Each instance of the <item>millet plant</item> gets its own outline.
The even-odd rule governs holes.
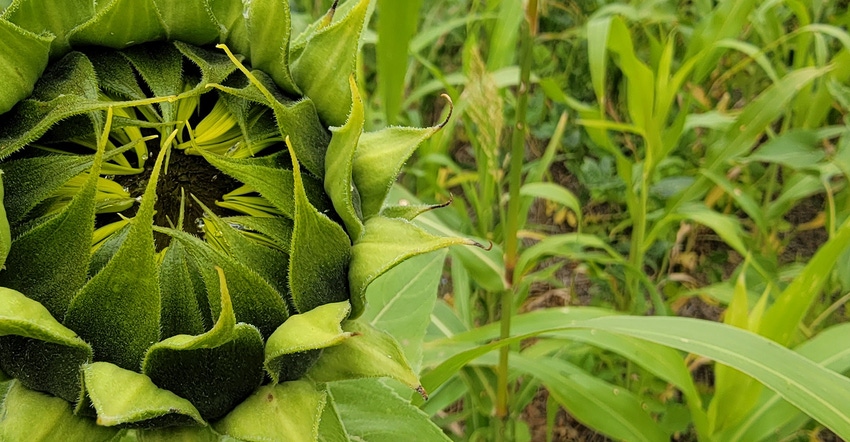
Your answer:
[[[112,0],[17,0],[0,3],[0,163],[3,204],[0,209],[0,379],[4,397],[0,418],[0,440],[349,440],[326,384],[342,379],[391,377],[425,394],[396,341],[389,335],[356,318],[364,312],[366,288],[372,281],[406,258],[468,240],[430,235],[409,222],[429,206],[385,206],[385,198],[403,163],[421,142],[440,128],[392,128],[364,134],[364,111],[354,76],[360,34],[370,11],[370,0],[352,0],[336,7],[296,37],[290,35],[290,9],[286,0]]]

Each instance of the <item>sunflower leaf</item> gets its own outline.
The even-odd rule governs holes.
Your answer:
[[[205,425],[203,418],[190,402],[169,391],[157,387],[148,376],[121,368],[108,362],[96,362],[83,367],[84,380],[87,396],[97,413],[97,424],[103,426],[112,426],[126,424],[150,426],[162,426],[196,424]]]
[[[43,304],[54,317],[63,318],[72,299],[87,280],[88,266],[95,215],[98,176],[103,162],[106,140],[104,135],[95,157],[86,183],[61,213],[38,225],[17,238],[12,245],[12,252],[6,263],[6,269],[0,273],[0,285],[26,292],[28,297]],[[108,133],[111,126],[107,126],[103,132]]]
[[[371,282],[391,268],[410,257],[458,244],[479,245],[472,240],[454,237],[440,237],[432,235],[408,221],[397,218],[387,218],[377,216],[366,220],[364,233],[353,245],[349,273],[349,277],[351,288],[352,318],[360,317],[365,307],[365,290]]]
[[[4,265],[11,247],[11,234],[9,222],[5,205],[5,189],[3,181],[2,173],[0,170],[0,268],[3,268]]]
[[[315,385],[307,381],[295,381],[263,386],[226,416],[212,425],[218,432],[246,441],[290,440],[297,441],[315,441],[318,436],[319,420],[327,398],[326,391],[317,389]]]
[[[74,415],[71,405],[66,400],[28,389],[19,382],[13,382],[6,395],[4,402],[4,411],[0,420],[0,440],[11,442],[43,442],[66,438],[69,435],[73,435],[79,440],[96,442],[113,440],[118,430],[99,426],[92,420]]]
[[[225,55],[202,48],[190,45],[176,40],[173,45],[187,58],[197,65],[201,71],[202,78],[198,86],[203,87],[211,83],[222,83],[236,68]]]
[[[200,335],[176,335],[150,346],[142,364],[142,372],[150,377],[157,386],[168,390],[192,402],[204,418],[211,420],[221,417],[255,390],[263,380],[262,362],[263,358],[263,338],[255,327],[243,323],[237,324],[223,271],[217,267],[221,292],[221,306],[217,322],[210,331]]]
[[[296,84],[315,102],[319,115],[324,122],[332,126],[342,126],[345,122],[349,108],[343,103],[351,103],[352,97],[348,79],[355,71],[355,58],[358,51],[359,39],[365,20],[370,0],[358,0],[351,11],[341,20],[318,30],[308,38],[303,49],[292,63],[292,73]],[[329,70],[327,66],[335,66]]]
[[[336,211],[343,220],[350,237],[357,239],[363,231],[363,223],[361,219],[359,204],[355,205],[355,197],[357,190],[352,181],[352,163],[359,138],[363,131],[365,117],[363,104],[353,75],[349,80],[353,101],[350,114],[344,126],[337,128],[331,128],[332,136],[325,159],[325,190],[333,202]]]
[[[388,377],[399,381],[413,389],[420,391],[422,386],[399,345],[392,336],[364,322],[353,320],[343,322],[342,329],[354,336],[343,340],[337,345],[324,349],[323,354],[308,372],[307,376],[318,382],[329,382],[353,379]]]
[[[355,186],[360,193],[361,204],[363,217],[367,219],[380,213],[385,200],[403,165],[421,143],[443,126],[439,125],[427,128],[414,128],[392,127],[380,131],[364,133],[361,137],[353,160],[353,178]]]
[[[277,85],[289,93],[296,94],[300,92],[293,79],[289,69],[289,42],[291,30],[290,19],[290,9],[287,0],[254,0],[246,4],[246,24],[251,47],[250,58],[253,67],[271,75]]]
[[[169,149],[164,146],[158,155],[136,216],[131,222],[127,238],[109,262],[83,286],[71,302],[65,317],[65,324],[77,331],[98,350],[98,359],[114,363],[120,367],[131,370],[137,369],[147,348],[160,337],[160,316],[161,302],[152,226],[156,196],[156,187],[165,156]],[[165,140],[165,146],[171,141]]]
[[[280,382],[296,380],[303,376],[318,356],[318,350],[338,344],[352,334],[343,331],[340,325],[350,311],[350,305],[346,302],[339,302],[320,306],[308,312],[291,316],[268,339],[265,350],[265,368],[275,382]]]
[[[159,17],[155,6],[151,0],[111,0],[98,9],[97,13],[93,15],[92,19],[75,28],[69,33],[68,38],[72,46],[85,45],[104,46],[119,49],[124,48],[136,43],[164,40],[167,36]]]
[[[160,96],[178,95],[183,89],[183,77],[182,66],[183,60],[181,52],[173,45],[165,43],[163,44],[133,46],[121,52],[130,62],[154,94]],[[176,106],[168,101],[159,103],[164,122],[174,121],[176,117]]]
[[[68,401],[76,401],[79,397],[81,388],[80,384],[79,367],[92,359],[92,348],[72,331],[58,322],[43,305],[12,289],[0,288],[0,350],[0,370],[12,376],[19,377],[29,388],[49,392]]]
[[[47,66],[52,38],[26,31],[0,18],[0,78],[4,78],[0,86],[0,114],[5,113],[21,100],[30,94],[36,81]],[[5,156],[1,148],[0,156]]]
[[[42,75],[32,96],[22,101],[11,111],[0,115],[0,158],[10,155],[45,134],[50,127],[63,119],[95,110],[105,109],[110,104],[98,101],[98,89],[94,67],[84,55],[73,51],[54,64]],[[3,23],[0,19],[0,33],[3,28]],[[2,94],[3,100],[10,94]]]
[[[208,1],[176,2],[172,0],[152,0],[168,39],[172,41],[180,41],[198,45],[210,44],[219,37],[219,29],[212,16]]]
[[[294,228],[292,238],[289,267],[289,282],[293,301],[299,313],[307,312],[321,305],[333,302],[347,301],[349,297],[348,283],[346,275],[351,253],[350,239],[339,225],[317,210],[309,201],[305,191],[303,178],[292,146],[287,142],[293,165],[294,188],[295,199]]]
[[[190,271],[190,257],[182,243],[175,241],[170,244],[163,257],[160,269],[161,315],[161,338],[168,338],[177,334],[194,335],[201,334],[204,330],[204,322],[200,307],[199,298],[207,296],[205,292],[200,294],[196,292]]]
[[[283,294],[278,292],[255,272],[236,260],[216,250],[200,239],[187,233],[171,229],[158,228],[157,231],[168,234],[172,239],[181,242],[193,260],[195,268],[202,274],[209,299],[209,305],[214,318],[218,318],[220,311],[220,294],[219,279],[215,273],[214,267],[221,267],[226,275],[228,287],[237,321],[255,325],[264,337],[271,335],[277,327],[285,321],[289,315],[289,310]]]
[[[15,0],[3,14],[4,19],[31,32],[36,35],[50,35],[54,36],[50,53],[54,54],[67,52],[70,48],[67,36],[68,32],[84,22],[94,15],[94,3],[90,0]],[[30,56],[31,52],[21,49],[21,53]],[[50,11],[49,15],[44,13]]]
[[[286,272],[284,271],[288,266],[289,257],[283,252],[252,241],[235,229],[230,223],[226,222],[216,215],[205,206],[199,202],[205,212],[205,223],[206,241],[226,255],[254,270],[270,285],[280,293],[286,293],[287,287]]]
[[[294,181],[291,170],[282,169],[279,163],[285,153],[265,157],[242,159],[234,159],[201,150],[198,150],[208,162],[226,174],[255,189],[287,217],[293,218],[295,209],[293,197],[294,187]],[[311,203],[321,210],[327,210],[332,206],[322,190],[322,183],[310,176],[302,179]]]

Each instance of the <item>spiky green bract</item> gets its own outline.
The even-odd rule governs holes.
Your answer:
[[[176,335],[155,344],[148,349],[142,364],[142,372],[151,378],[155,384],[189,400],[204,418],[210,420],[221,417],[254,391],[262,381],[263,340],[258,330],[249,324],[241,323],[237,324],[223,271],[217,267],[221,290],[221,309],[217,322],[210,331],[197,336]]]
[[[375,134],[364,133],[365,113],[353,75],[358,46],[372,0],[349,0],[291,42],[288,0],[105,0],[12,0],[0,15],[0,172],[3,205],[0,219],[0,343],[0,380],[15,379],[0,412],[1,440],[103,440],[117,436],[153,440],[317,440],[320,416],[328,416],[325,440],[349,440],[334,406],[326,407],[328,383],[346,378],[390,376],[415,388],[419,385],[394,338],[364,324],[346,321],[363,313],[367,284],[405,258],[466,240],[431,237],[409,222],[419,210],[382,209],[389,188],[411,151],[439,127],[419,129],[391,128]],[[193,174],[223,183],[219,194],[204,194]],[[191,429],[163,429],[175,425],[190,425]]]

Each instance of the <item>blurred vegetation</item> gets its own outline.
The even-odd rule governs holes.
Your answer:
[[[425,387],[438,388],[422,408],[456,440],[565,440],[561,408],[579,423],[615,440],[811,440],[826,427],[846,438],[850,427],[850,408],[838,409],[831,418],[822,392],[811,392],[809,403],[774,394],[773,373],[790,383],[810,361],[824,368],[825,384],[841,389],[850,365],[847,301],[850,297],[850,125],[850,14],[847,0],[606,1],[602,0],[440,0],[378,1],[359,64],[370,129],[399,124],[430,126],[444,120],[453,101],[453,115],[441,132],[420,147],[393,198],[450,205],[422,216],[420,223],[431,230],[460,234],[494,244],[490,252],[458,248],[450,253],[443,296],[433,314],[423,363]],[[754,347],[722,362],[685,338],[689,330],[716,330],[700,322],[681,322],[674,317],[693,317],[726,324],[699,342],[715,349],[744,339],[741,328],[794,350],[779,367],[744,368],[769,356]],[[631,331],[592,334],[550,328],[616,312],[634,317],[686,343],[678,346]],[[331,1],[291,0],[306,17],[325,13]]]

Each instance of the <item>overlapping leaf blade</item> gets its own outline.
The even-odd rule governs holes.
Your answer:
[[[292,62],[292,75],[300,89],[315,102],[319,115],[324,122],[331,126],[342,126],[346,120],[348,107],[339,105],[343,103],[351,103],[352,98],[348,78],[354,73],[355,57],[370,0],[358,0],[350,12],[341,20],[319,30],[309,37],[304,48]],[[326,66],[334,66],[334,69],[327,69]]]
[[[147,348],[160,337],[160,310],[161,304],[152,225],[157,183],[167,148],[162,148],[159,153],[136,216],[132,221],[127,238],[112,258],[101,271],[92,277],[74,298],[67,310],[65,324],[79,333],[98,350],[98,360],[111,362],[130,371],[137,369]]]
[[[289,280],[293,302],[299,312],[306,312],[326,303],[347,301],[349,297],[347,274],[351,252],[351,245],[349,237],[340,226],[316,209],[308,200],[304,187],[302,175],[293,148],[288,144],[293,166],[295,211],[289,267]]]
[[[284,322],[289,315],[289,309],[283,295],[277,291],[255,272],[236,260],[214,249],[198,238],[182,231],[158,228],[157,230],[167,234],[182,244],[192,258],[194,267],[202,275],[213,318],[217,318],[220,313],[220,290],[219,279],[213,268],[218,267],[223,268],[237,321],[255,325],[264,337],[271,335],[278,326]]]
[[[351,266],[349,273],[351,288],[352,317],[359,317],[365,307],[365,291],[369,284],[379,276],[405,259],[456,244],[478,245],[470,240],[454,237],[438,237],[430,234],[406,220],[394,218],[386,218],[378,216],[366,220],[364,233],[357,241],[352,249]]]
[[[291,30],[290,21],[290,12],[288,2],[284,0],[257,0],[246,4],[246,25],[250,43],[250,58],[253,67],[270,74],[278,86],[289,93],[298,94],[299,90],[289,70],[289,43]]]
[[[342,331],[341,323],[349,313],[350,307],[347,302],[341,302],[323,305],[304,313],[293,315],[270,336],[265,346],[265,368],[275,382],[280,382],[296,380],[303,376],[319,356],[321,349],[335,345],[350,337],[351,333]]]
[[[10,388],[4,399],[4,410],[0,419],[0,440],[11,442],[48,442],[55,439],[57,434],[73,435],[79,439],[94,442],[105,442],[113,439],[118,430],[96,425],[93,420],[82,418],[74,415],[71,405],[64,399],[37,392],[23,387],[20,382],[14,382]]]
[[[19,377],[26,386],[32,389],[49,392],[68,401],[76,401],[80,394],[80,385],[79,366],[90,361],[93,355],[92,348],[75,333],[58,322],[43,305],[16,291],[6,288],[0,288],[0,356],[0,370],[10,375]]]
[[[220,303],[220,312],[214,327],[207,332],[196,336],[186,335],[176,335],[152,345],[148,350],[142,363],[142,371],[158,386],[172,392],[194,404],[201,416],[210,421],[221,417],[253,392],[262,383],[263,338],[255,327],[243,323],[237,324],[223,272],[219,267]]]
[[[4,79],[0,86],[0,114],[4,113],[13,107],[17,102],[30,94],[36,81],[47,66],[52,38],[26,31],[0,18],[0,76]],[[4,156],[1,150],[0,156]]]
[[[283,434],[288,440],[308,441],[315,440],[318,436],[319,420],[327,399],[327,393],[319,389],[309,381],[296,381],[263,386],[226,416],[212,425],[218,432],[246,441],[261,441],[278,440]]]
[[[422,391],[418,378],[411,367],[399,345],[392,336],[361,321],[354,320],[343,322],[343,330],[354,336],[342,341],[337,345],[326,348],[322,355],[308,373],[309,377],[319,382],[329,382],[349,379],[390,377],[418,391]]]
[[[359,193],[352,180],[353,159],[364,125],[364,107],[353,75],[349,80],[353,103],[348,118],[344,126],[331,128],[332,136],[325,159],[325,190],[332,200],[337,213],[341,217],[350,236],[356,240],[361,235],[363,228],[362,216],[360,212]]]
[[[83,367],[84,379],[87,397],[97,413],[97,424],[104,426],[113,426],[125,424],[152,426],[187,425],[205,425],[204,421],[193,405],[187,400],[169,391],[158,388],[147,376],[133,371],[124,369],[107,362],[96,362]]]

